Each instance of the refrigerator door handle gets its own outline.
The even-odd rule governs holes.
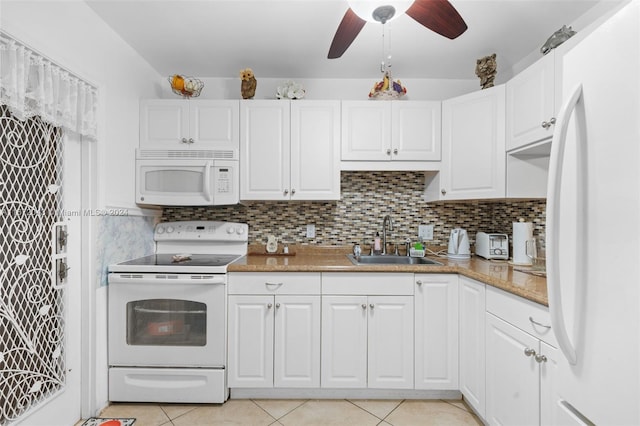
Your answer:
[[[574,366],[577,362],[576,350],[568,335],[563,312],[560,283],[559,255],[559,242],[558,235],[561,197],[560,193],[568,124],[572,114],[582,94],[582,85],[580,84],[573,91],[571,96],[562,107],[558,115],[555,129],[552,140],[547,195],[547,256],[546,263],[549,306],[552,328],[561,350],[570,364]]]

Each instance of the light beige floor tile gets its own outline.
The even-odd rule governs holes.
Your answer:
[[[372,425],[377,425],[380,420],[371,414],[344,400],[310,400],[278,420],[285,426],[295,426],[356,425],[361,426]]]
[[[136,418],[135,426],[157,426],[165,424],[170,420],[158,404],[128,404],[114,403],[101,412],[100,417],[111,417],[115,418],[119,417],[124,418]]]
[[[463,400],[443,400],[443,401],[452,405],[463,410],[468,412],[472,412],[472,411],[466,404]]]
[[[383,419],[400,404],[403,400],[348,400],[363,409],[372,414],[380,419]]]
[[[217,425],[268,426],[276,420],[250,400],[230,400],[221,405],[209,405],[196,408],[183,415],[171,420],[175,426],[208,426]]]
[[[257,400],[253,400],[255,403],[276,419],[278,419],[282,417],[301,405],[308,400],[293,400],[285,399],[281,400],[275,399],[259,399]]]
[[[173,419],[182,415],[192,410],[203,406],[200,404],[169,404],[165,405],[160,405],[161,409],[168,415],[169,419]]]
[[[446,402],[437,400],[431,401],[410,401],[405,401],[384,420],[394,426],[412,426],[417,424],[427,426],[431,425],[446,426],[453,426],[470,425],[475,426],[483,424],[472,414],[464,411]]]

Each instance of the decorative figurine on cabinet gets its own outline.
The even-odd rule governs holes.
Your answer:
[[[475,73],[480,79],[480,84],[482,89],[493,87],[496,73],[497,73],[497,69],[496,54],[494,54],[478,59],[476,65]]]
[[[251,68],[247,68],[240,71],[241,85],[241,94],[243,99],[250,99],[254,97],[257,84],[257,81]]]

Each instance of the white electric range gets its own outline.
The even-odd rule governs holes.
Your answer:
[[[109,267],[108,307],[109,323],[109,400],[114,401],[198,403],[222,403],[229,397],[226,382],[226,266],[247,253],[248,224],[209,221],[161,222],[155,227],[156,254],[119,263]]]

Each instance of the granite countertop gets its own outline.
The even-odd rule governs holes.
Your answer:
[[[346,256],[350,251],[350,247],[323,247],[301,246],[290,247],[290,255],[277,254],[273,255],[265,254],[263,246],[251,246],[248,254],[228,266],[228,272],[397,272],[420,273],[456,273],[479,281],[543,305],[548,306],[546,278],[515,270],[513,266],[505,261],[490,261],[473,255],[469,260],[451,260],[444,257],[430,257],[443,265],[354,265]]]

